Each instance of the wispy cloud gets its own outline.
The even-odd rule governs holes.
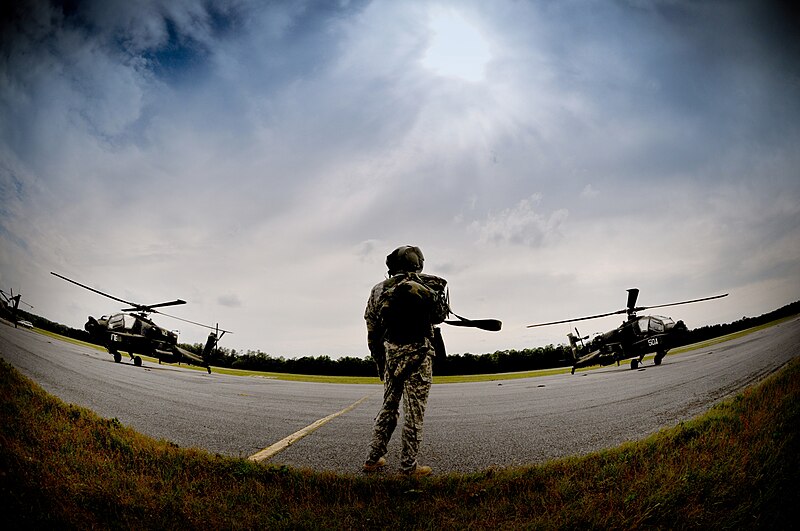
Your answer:
[[[557,238],[559,234],[559,227],[569,214],[566,209],[560,209],[548,215],[543,215],[536,212],[536,208],[541,202],[541,195],[534,195],[521,201],[513,207],[505,209],[496,214],[489,213],[484,221],[472,221],[470,228],[478,234],[480,243],[503,243],[520,244],[533,247],[541,246],[549,239]]]

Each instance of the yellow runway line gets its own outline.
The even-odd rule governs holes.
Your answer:
[[[263,461],[269,459],[333,419],[352,410],[372,395],[366,395],[354,403],[340,411],[327,416],[318,420],[306,427],[247,458],[252,461]]]

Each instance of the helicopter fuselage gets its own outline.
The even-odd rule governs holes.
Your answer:
[[[573,361],[573,375],[577,368],[592,365],[606,365],[626,359],[631,359],[631,368],[636,369],[647,353],[655,352],[654,364],[659,365],[669,349],[680,343],[688,330],[685,324],[681,321],[676,322],[668,317],[654,315],[637,317],[636,313],[647,309],[688,304],[723,298],[727,293],[703,298],[650,306],[636,306],[639,288],[629,288],[626,308],[610,312],[588,316],[528,325],[529,328],[567,323],[600,318],[620,314],[627,314],[627,319],[617,328],[597,336],[588,343],[583,343],[589,336],[581,337],[576,327],[576,334],[568,333]]]
[[[130,306],[111,316],[104,316],[99,319],[90,316],[84,327],[89,333],[95,343],[104,345],[114,357],[115,362],[119,363],[121,359],[120,351],[127,351],[136,366],[142,366],[142,360],[139,354],[155,357],[161,362],[179,363],[183,361],[188,363],[205,367],[210,375],[211,369],[209,359],[220,337],[229,331],[173,316],[169,317],[214,330],[209,336],[201,357],[182,348],[177,345],[177,333],[161,328],[147,317],[151,313],[163,314],[157,308],[187,304],[181,299],[149,305],[140,304],[123,299],[68,278],[55,272],[50,272],[54,276],[105,297]]]
[[[90,316],[85,326],[86,330],[113,355],[116,362],[122,361],[120,352],[127,352],[137,366],[141,365],[141,358],[137,354],[158,358],[159,362],[176,363],[186,362],[198,365],[206,365],[201,357],[177,346],[177,334],[173,332],[160,327],[151,320],[140,314],[119,313],[109,316],[104,316],[99,319]]]
[[[631,359],[631,368],[636,369],[646,354],[656,353],[655,365],[659,364],[669,349],[675,346],[686,327],[682,321],[676,322],[669,317],[654,315],[650,316],[634,317],[624,322],[616,329],[598,335],[584,345],[583,339],[569,332],[568,336],[573,355],[573,369],[593,365],[609,365],[624,360]]]

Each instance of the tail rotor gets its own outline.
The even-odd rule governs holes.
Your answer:
[[[585,345],[584,341],[590,337],[588,335],[583,337],[581,335],[577,328],[575,328],[575,334],[569,332],[567,336],[569,340],[570,344],[571,351],[573,359],[573,362],[577,362],[580,356],[580,353],[585,350]]]
[[[214,331],[209,333],[206,343],[203,349],[202,356],[204,362],[209,374],[211,373],[211,364],[212,354],[222,336],[228,331],[222,330],[220,335],[220,330],[217,323]]]

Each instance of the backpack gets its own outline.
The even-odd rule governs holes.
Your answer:
[[[382,327],[385,331],[385,339],[396,344],[406,344],[423,341],[425,337],[433,339],[433,325],[442,322],[450,312],[445,289],[446,281],[438,277],[413,273],[402,273],[389,278],[379,301],[379,316]]]

